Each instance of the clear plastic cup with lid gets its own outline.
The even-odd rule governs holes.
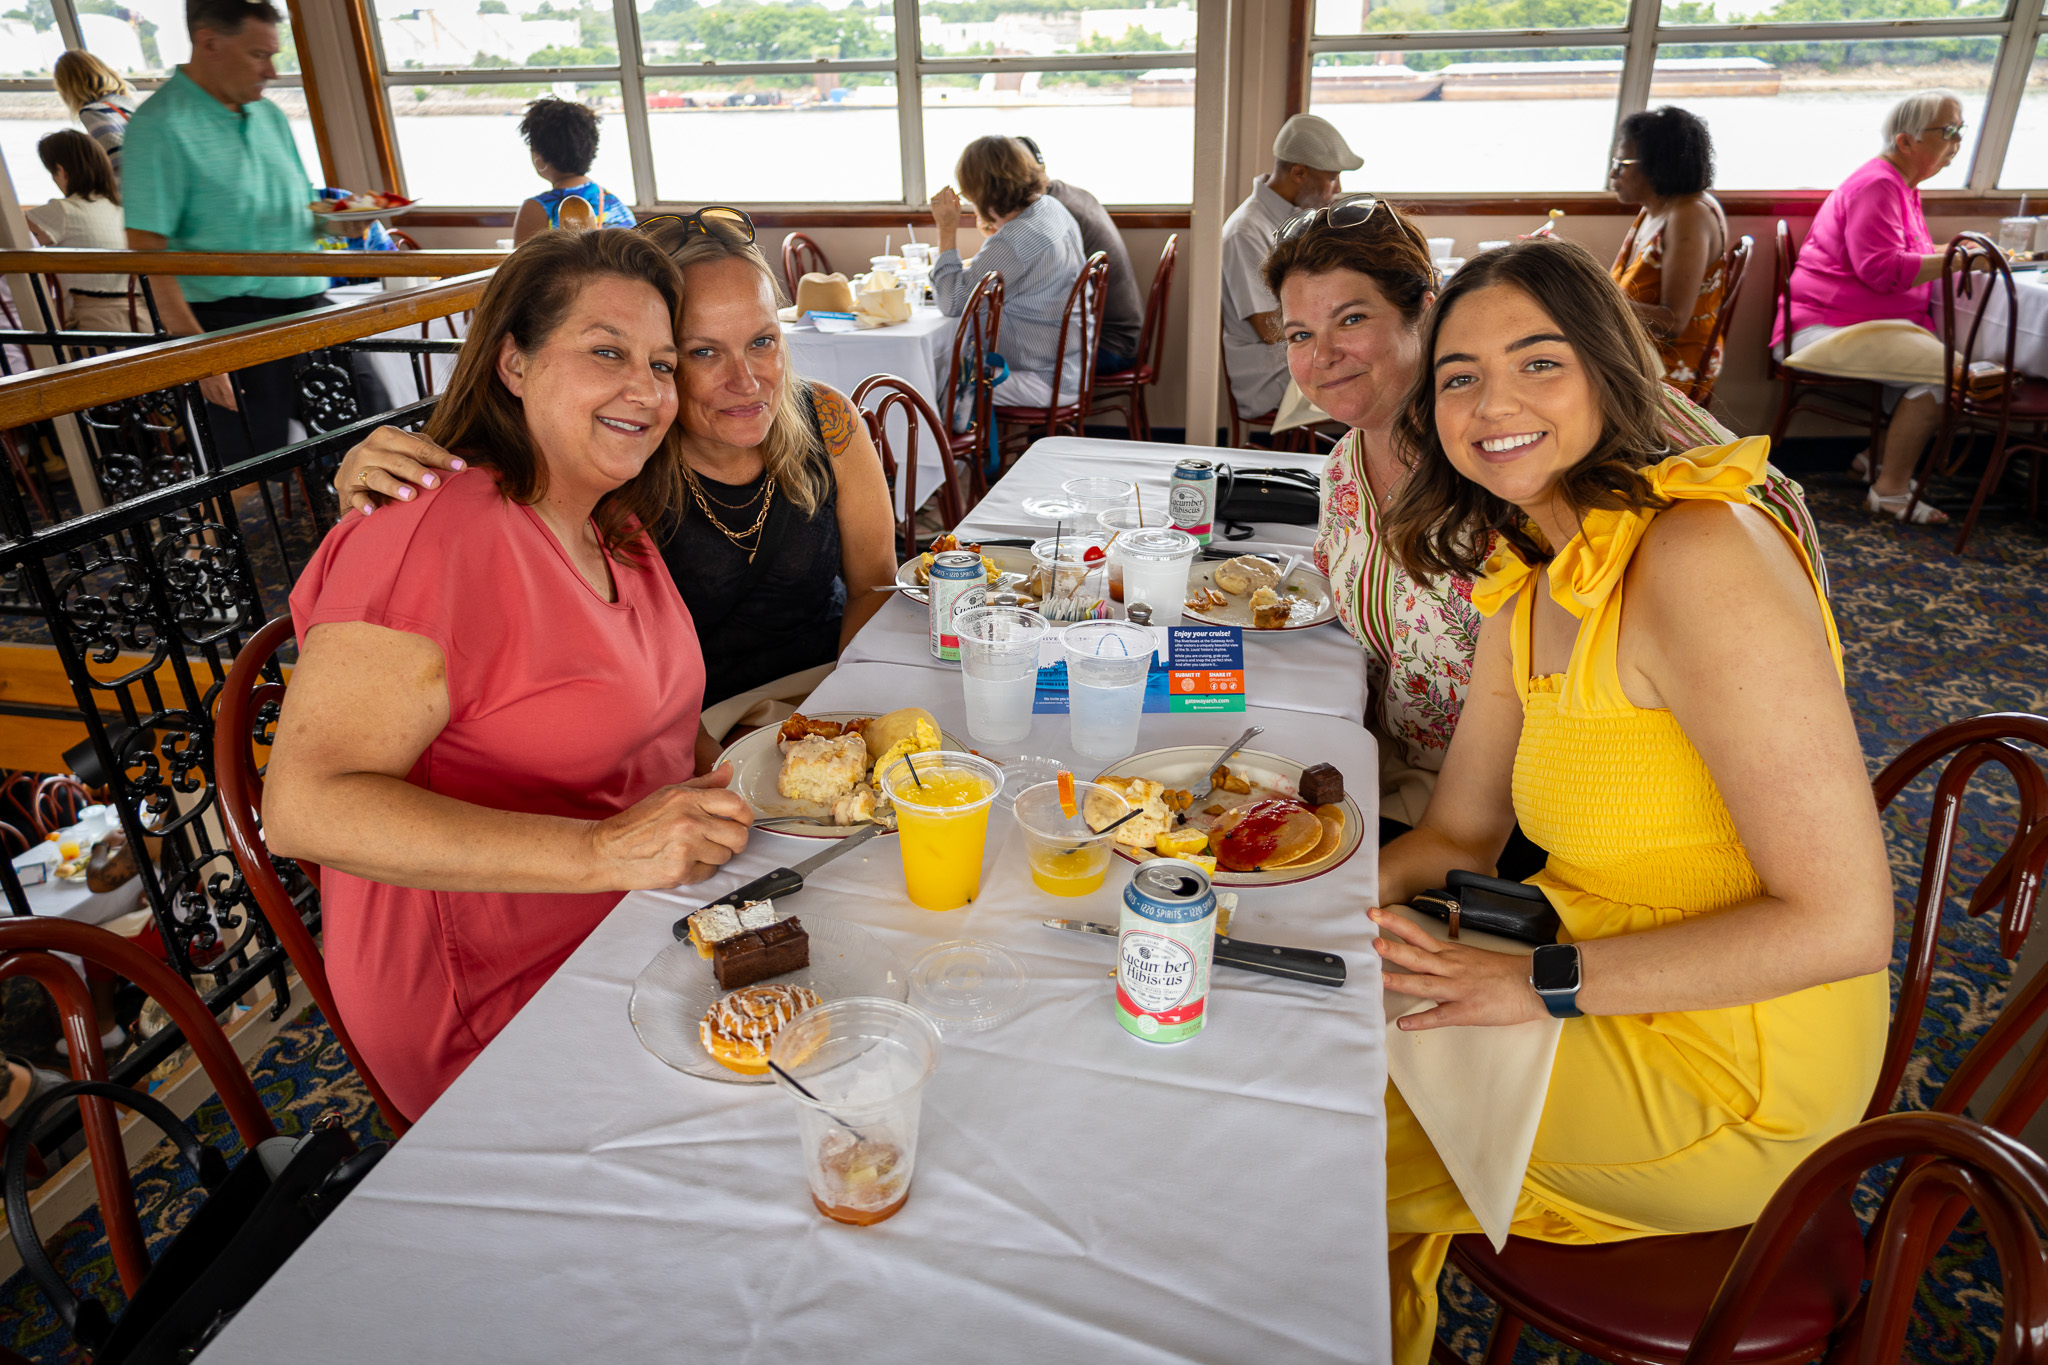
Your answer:
[[[1119,537],[1117,548],[1123,564],[1125,610],[1141,602],[1151,610],[1150,624],[1162,626],[1178,625],[1182,620],[1190,570],[1200,547],[1194,534],[1175,528],[1146,528]]]

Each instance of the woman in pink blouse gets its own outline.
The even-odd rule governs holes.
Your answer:
[[[1790,279],[1790,338],[1780,316],[1772,340],[1785,356],[1856,324],[1897,318],[1927,329],[1938,369],[1941,343],[1933,336],[1932,283],[1941,273],[1943,257],[1931,238],[1917,186],[1947,167],[1958,155],[1965,126],[1960,98],[1943,88],[1915,93],[1894,106],[1884,122],[1885,150],[1851,174],[1826,200],[1816,214]],[[1941,384],[1885,385],[1891,420],[1877,462],[1858,456],[1858,473],[1876,472],[1866,509],[1903,519],[1910,499],[1909,478],[1941,418]],[[1914,522],[1946,522],[1946,515],[1925,501],[1914,506]]]
[[[629,891],[705,879],[748,841],[749,806],[727,787],[731,769],[694,775],[705,672],[690,614],[645,531],[674,512],[682,493],[676,382],[682,279],[668,256],[636,230],[611,229],[534,237],[495,272],[427,435],[462,459],[414,498],[341,518],[291,593],[300,654],[276,732],[263,814],[272,852],[321,864],[326,956],[336,1002],[369,1067],[404,1114],[417,1119]]]

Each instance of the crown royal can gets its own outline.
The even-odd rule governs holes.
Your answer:
[[[1193,863],[1177,859],[1153,859],[1139,868],[1125,890],[1119,926],[1116,1008],[1119,1024],[1142,1040],[1158,1043],[1183,1042],[1204,1028],[1218,902],[1206,873]]]
[[[954,550],[935,554],[928,578],[930,650],[934,658],[944,662],[959,662],[961,655],[955,617],[959,611],[981,604],[986,595],[986,576],[981,556],[976,552]]]
[[[1169,515],[1174,526],[1195,536],[1199,544],[1211,544],[1217,499],[1217,470],[1212,461],[1188,457],[1177,462],[1171,477],[1168,501]]]

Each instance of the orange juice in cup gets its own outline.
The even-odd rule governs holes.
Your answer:
[[[950,911],[971,903],[978,891],[990,806],[1003,783],[1001,768],[975,755],[943,750],[906,755],[892,764],[885,775],[885,787],[895,807],[908,898],[916,905],[932,911]]]

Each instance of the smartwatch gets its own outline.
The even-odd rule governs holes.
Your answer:
[[[1547,944],[1536,948],[1531,958],[1530,983],[1552,1016],[1562,1019],[1581,1017],[1582,1013],[1576,1006],[1576,997],[1581,986],[1580,953],[1576,944]]]

